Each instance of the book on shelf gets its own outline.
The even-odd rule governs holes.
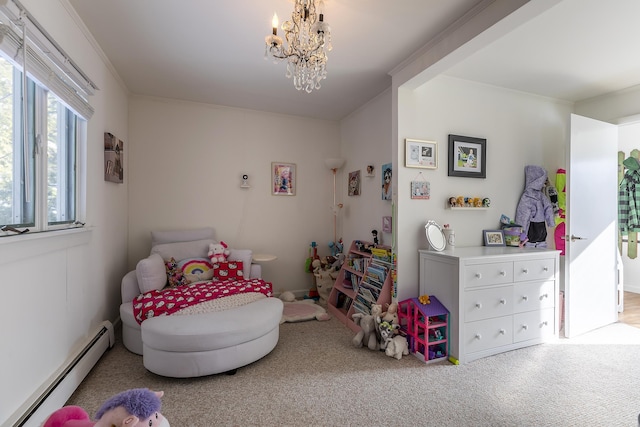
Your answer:
[[[367,282],[362,282],[360,289],[361,293],[368,297],[371,301],[375,303],[378,299],[381,291],[381,288],[376,288],[378,287],[372,285]]]
[[[378,265],[372,264],[368,267],[364,277],[369,277],[383,284],[386,279],[388,271],[386,267]]]
[[[371,251],[372,256],[375,260],[379,260],[390,263],[392,260],[392,252],[390,249],[382,248],[372,248]]]

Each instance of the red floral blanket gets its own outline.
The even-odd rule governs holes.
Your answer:
[[[140,295],[133,300],[133,308],[136,321],[140,323],[147,318],[169,315],[187,307],[206,301],[242,293],[258,292],[268,296],[272,296],[272,284],[261,279],[214,282],[210,281],[152,291]]]

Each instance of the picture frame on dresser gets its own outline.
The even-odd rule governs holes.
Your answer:
[[[483,241],[485,246],[506,246],[505,238],[503,230],[483,230]]]

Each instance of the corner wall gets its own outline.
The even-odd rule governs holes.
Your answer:
[[[150,253],[150,231],[208,226],[215,228],[217,237],[233,248],[250,248],[256,253],[270,253],[278,256],[277,260],[263,264],[263,279],[273,282],[274,291],[306,291],[312,286],[312,275],[303,271],[311,241],[318,242],[320,256],[329,254],[328,242],[333,240],[332,191],[332,174],[323,163],[325,158],[338,157],[340,152],[339,123],[205,104],[135,96],[130,101],[130,161],[129,230],[129,269],[133,269],[138,261]],[[271,196],[271,162],[296,163],[298,185],[295,196]],[[240,188],[243,173],[249,174],[249,189]],[[343,170],[338,173],[338,181],[343,177]]]

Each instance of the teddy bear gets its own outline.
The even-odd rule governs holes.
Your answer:
[[[228,249],[228,245],[223,241],[217,243],[213,243],[209,244],[208,256],[213,264],[226,261],[230,253]]]
[[[103,404],[96,414],[97,421],[91,421],[87,412],[79,406],[65,406],[52,413],[44,422],[43,427],[107,427],[118,426],[141,427],[145,426],[162,427],[169,427],[169,421],[160,413],[161,405],[160,399],[164,392],[154,392],[148,389],[131,389],[113,396]]]
[[[409,355],[408,344],[406,337],[399,335],[395,335],[392,339],[388,341],[385,351],[385,354],[390,357],[394,357],[399,361],[403,355]]]
[[[167,275],[168,279],[169,287],[175,287],[188,284],[190,283],[188,279],[184,274],[182,270],[178,266],[178,264],[174,257],[165,262]]]

